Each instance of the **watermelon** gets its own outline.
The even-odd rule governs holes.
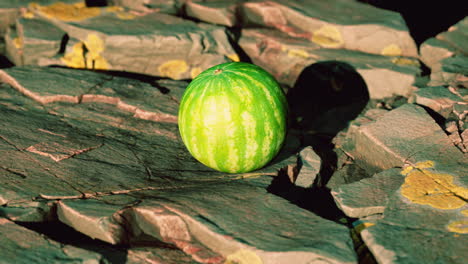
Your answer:
[[[205,165],[216,170],[229,173],[242,173],[252,171],[263,167],[275,157],[281,148],[285,138],[287,126],[287,114],[288,108],[285,94],[273,76],[258,66],[243,62],[230,62],[217,65],[202,72],[189,84],[185,91],[180,104],[178,119],[179,131],[184,144],[193,157]]]

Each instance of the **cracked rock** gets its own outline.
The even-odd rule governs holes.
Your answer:
[[[261,26],[275,29],[295,38],[299,38],[316,45],[326,48],[352,50],[381,55],[417,57],[417,48],[400,14],[386,10],[373,7],[356,1],[336,0],[324,2],[318,1],[306,1],[300,2],[280,0],[274,1],[262,1],[246,2],[241,5],[241,13],[245,25],[252,26]]]
[[[193,1],[186,1],[184,8],[185,13],[190,17],[209,23],[227,26],[232,27],[240,24],[239,17],[237,13],[239,3],[241,3],[241,0],[229,1],[218,0],[212,1],[204,1],[197,0]]]
[[[53,263],[58,261],[62,262],[95,264],[102,263],[102,256],[94,252],[84,249],[68,245],[64,245],[49,239],[37,233],[8,220],[4,218],[0,218],[0,244],[2,245],[1,252],[2,258],[0,262],[5,263]]]
[[[383,214],[390,196],[400,187],[404,180],[404,178],[400,173],[401,169],[389,169],[374,175],[370,178],[363,179],[354,183],[344,184],[337,188],[332,190],[332,194],[336,203],[347,216],[353,218],[365,218],[370,216],[381,215]]]
[[[468,50],[465,44],[468,40],[466,33],[468,29],[468,18],[464,18],[446,31],[439,34],[434,38],[430,38],[421,44],[420,53],[421,60],[431,69],[431,73],[429,85],[431,86],[450,85],[454,87],[468,87],[467,81],[468,69],[468,60],[466,56]]]
[[[390,198],[385,210],[383,219],[369,222],[361,234],[362,238],[379,263],[387,263],[430,262],[436,260],[447,263],[464,263],[468,255],[463,248],[468,242],[468,231],[466,227],[468,222],[466,197],[467,187],[459,186],[454,182],[460,179],[456,174],[439,173],[436,165],[428,163],[418,163],[413,170],[404,170],[401,174],[406,174],[405,181],[401,187]]]
[[[240,37],[239,44],[256,65],[263,67],[275,76],[277,80],[293,87],[297,79],[306,68],[320,62],[328,61],[348,64],[358,72],[367,85],[368,91],[370,98],[375,99],[389,97],[396,95],[408,96],[413,90],[412,86],[420,72],[419,65],[416,59],[411,58],[384,56],[359,52],[345,49],[338,49],[322,48],[318,45],[305,39],[293,38],[283,33],[269,29],[243,29]],[[339,78],[335,78],[333,86],[336,90],[340,90],[345,84],[340,82]],[[338,73],[330,72],[331,76]]]
[[[57,68],[16,67],[1,71],[0,121],[7,126],[0,126],[0,145],[4,154],[0,158],[2,182],[0,193],[3,215],[13,219],[28,219],[33,221],[58,220],[87,236],[118,245],[130,245],[131,249],[127,254],[129,259],[139,261],[146,256],[162,261],[161,252],[149,250],[144,253],[137,248],[148,245],[178,250],[183,261],[187,255],[197,263],[223,263],[227,261],[274,263],[306,263],[317,260],[325,260],[331,263],[356,263],[356,257],[347,227],[319,216],[267,191],[273,179],[281,168],[296,164],[295,145],[296,139],[288,139],[287,146],[270,165],[256,172],[237,175],[226,174],[209,169],[192,158],[178,136],[176,118],[178,103],[186,82],[165,80],[157,81],[149,79],[145,82],[108,74]]]
[[[124,71],[143,74],[147,74],[174,79],[191,79],[206,69],[217,64],[234,60],[238,60],[238,56],[229,42],[227,33],[225,28],[209,24],[197,23],[174,16],[154,12],[136,15],[117,6],[107,7],[87,7],[82,3],[65,3],[60,2],[44,5],[36,4],[28,6],[28,15],[17,20],[16,27],[9,32],[6,44],[7,54],[12,61],[18,66],[25,65],[60,65],[75,68]],[[44,35],[44,27],[49,34]]]
[[[428,160],[434,161],[442,164],[449,171],[457,171],[462,175],[466,175],[466,162],[461,151],[453,147],[453,144],[442,129],[422,107],[412,104],[406,104],[384,114],[374,122],[367,123],[362,125],[351,125],[347,135],[347,142],[343,145],[343,149],[362,167],[366,169],[370,174],[395,167],[402,167],[406,164],[412,164]]]
[[[107,4],[112,4],[118,6],[120,6],[139,13],[143,14],[153,12],[157,12],[174,15],[180,12],[181,6],[183,1],[175,0],[109,0]]]
[[[313,183],[314,183],[315,179],[320,171],[322,162],[320,157],[315,153],[312,147],[307,147],[300,151],[299,155],[299,159],[302,166],[301,167],[298,174],[296,180],[295,178],[294,184],[301,187],[306,188],[312,187]]]

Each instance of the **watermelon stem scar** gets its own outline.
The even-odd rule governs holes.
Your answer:
[[[214,74],[219,74],[224,70],[220,69],[216,69],[214,72]]]

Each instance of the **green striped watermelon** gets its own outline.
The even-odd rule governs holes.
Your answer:
[[[277,155],[284,141],[286,132],[287,102],[283,91],[273,77],[263,69],[253,64],[241,62],[231,62],[218,65],[208,69],[198,75],[188,86],[182,98],[178,118],[180,134],[185,145],[193,157],[210,168],[229,173],[240,173],[252,171],[263,167]]]

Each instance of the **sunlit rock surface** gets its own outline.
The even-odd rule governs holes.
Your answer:
[[[466,18],[416,47],[400,14],[366,5],[360,1],[238,1],[112,0],[106,1],[62,0],[9,0],[0,2],[0,68],[0,98],[0,262],[11,263],[243,263],[464,263],[466,259],[468,212],[467,152],[468,148]],[[213,171],[192,158],[180,140],[177,124],[178,105],[189,80],[206,68],[219,63],[239,60],[255,63],[270,72],[280,83],[289,100],[289,131],[281,153],[265,168],[250,173],[234,175]]]

